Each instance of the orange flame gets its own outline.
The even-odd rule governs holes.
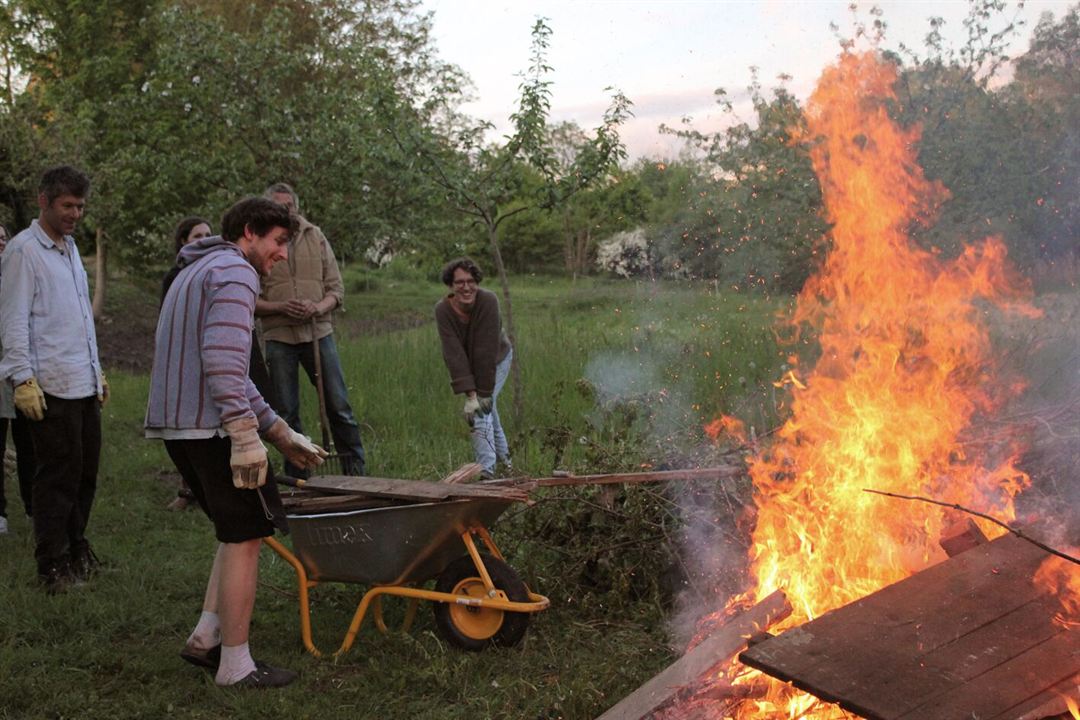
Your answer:
[[[988,307],[1033,315],[1026,288],[1008,267],[1004,245],[993,237],[968,248],[952,261],[914,245],[906,232],[916,222],[927,223],[948,193],[939,183],[927,181],[915,158],[920,129],[902,130],[889,119],[888,104],[894,101],[895,69],[872,53],[846,54],[824,73],[808,104],[806,136],[832,228],[832,247],[820,273],[810,279],[800,294],[792,325],[815,328],[822,355],[813,369],[787,379],[793,393],[792,415],[769,450],[750,462],[756,490],[757,524],[752,538],[751,569],[756,585],[750,594],[758,600],[782,587],[795,610],[784,627],[797,625],[897,581],[945,556],[936,544],[945,520],[942,510],[924,504],[889,500],[863,492],[863,488],[930,496],[1011,520],[1014,516],[1012,498],[1028,481],[1011,463],[1012,447],[999,457],[972,457],[961,441],[962,432],[1023,388],[1017,379],[998,374],[985,321]],[[756,685],[755,701],[742,702],[733,718],[836,717],[837,710],[755,673],[741,679]],[[990,526],[983,531],[1000,535],[1001,529]]]
[[[727,415],[723,415],[704,425],[704,431],[709,439],[715,443],[719,441],[721,435],[729,435],[741,444],[747,443],[747,435],[744,423],[738,419]]]
[[[1034,576],[1035,584],[1060,600],[1061,609],[1054,619],[1057,624],[1069,630],[1080,629],[1080,572],[1077,572],[1075,565],[1059,557],[1052,556],[1045,559]]]

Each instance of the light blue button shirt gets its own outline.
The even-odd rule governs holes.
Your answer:
[[[0,335],[4,355],[0,363],[0,378],[9,378],[14,385],[18,385],[35,376],[44,393],[65,399],[80,399],[100,394],[100,365],[86,272],[73,239],[69,236],[63,237],[66,252],[62,252],[34,219],[31,226],[14,237],[0,256]]]

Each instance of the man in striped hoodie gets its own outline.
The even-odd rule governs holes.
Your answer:
[[[275,525],[284,528],[284,515],[274,482],[266,484],[269,467],[260,433],[297,466],[312,467],[320,463],[326,452],[293,430],[265,402],[248,376],[254,309],[259,290],[259,276],[266,276],[275,263],[287,257],[288,240],[297,227],[287,208],[264,198],[249,198],[236,203],[222,218],[222,235],[204,238],[183,247],[177,261],[182,269],[163,300],[156,333],[155,353],[145,425],[147,437],[164,439],[167,452],[214,526],[219,545],[204,598],[203,613],[180,656],[189,662],[216,670],[216,684],[244,687],[280,687],[294,680],[297,674],[253,660],[247,643],[254,603],[261,538],[273,535]]]

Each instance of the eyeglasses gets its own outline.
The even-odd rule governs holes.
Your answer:
[[[470,279],[465,280],[457,280],[453,281],[453,286],[458,288],[471,287],[476,287],[478,284],[476,280]]]

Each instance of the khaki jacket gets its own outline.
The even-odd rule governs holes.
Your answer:
[[[332,294],[337,300],[336,310],[344,310],[344,292],[342,279],[332,248],[319,228],[300,216],[298,233],[289,244],[287,261],[278,262],[273,266],[270,276],[262,280],[260,297],[265,301],[278,302],[293,299],[306,299],[315,302],[321,301],[327,294]],[[333,332],[332,311],[316,318],[315,336],[313,337],[311,320],[295,320],[283,314],[261,315],[262,338],[289,344],[303,344],[329,335]]]

